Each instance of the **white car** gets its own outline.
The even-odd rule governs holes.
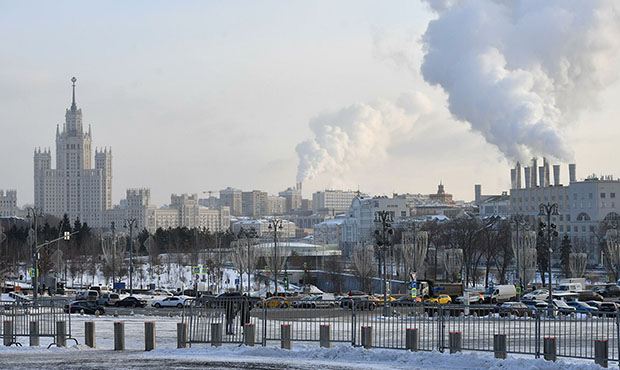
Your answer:
[[[173,307],[182,308],[187,298],[186,297],[178,296],[174,296],[170,297],[167,297],[159,300],[153,301],[152,306],[156,308],[167,307]]]
[[[548,299],[549,295],[549,293],[547,289],[538,289],[524,295],[523,294],[522,299],[529,300],[540,301],[544,301]]]

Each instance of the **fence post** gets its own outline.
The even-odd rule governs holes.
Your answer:
[[[554,337],[545,337],[543,342],[544,346],[543,351],[544,349],[544,359],[548,361],[556,361],[557,348],[556,347],[556,338]]]
[[[432,310],[437,314],[438,330],[439,335],[438,338],[438,348],[439,352],[443,353],[445,348],[445,323],[443,313],[443,309],[440,305],[436,310]]]
[[[156,333],[155,322],[151,321],[148,321],[144,323],[145,329],[145,351],[150,351],[155,349],[155,339]]]
[[[56,345],[59,347],[66,347],[66,340],[67,336],[66,329],[66,322],[64,321],[57,321],[56,324]]]
[[[186,348],[187,344],[187,324],[182,322],[178,323],[177,324],[177,348]]]
[[[507,355],[506,339],[506,335],[504,334],[495,334],[493,343],[494,351],[495,358],[502,359],[506,359]]]
[[[266,305],[263,305],[263,325],[262,342],[262,346],[265,347],[267,343],[267,309]]]
[[[416,328],[407,328],[406,331],[406,349],[412,351],[418,351],[418,329]]]
[[[352,346],[356,346],[356,337],[357,329],[356,331],[357,325],[357,318],[355,309],[355,305],[353,300],[351,300],[351,336]]]
[[[451,354],[455,353],[463,351],[462,350],[462,333],[457,331],[453,332],[449,332],[449,349]]]
[[[320,347],[325,348],[329,348],[331,347],[330,336],[330,325],[328,324],[323,324],[321,325],[320,326]]]
[[[535,358],[540,358],[540,348],[541,328],[540,311],[536,310],[535,313],[535,319],[536,317],[535,324]]]
[[[95,335],[95,323],[92,321],[86,321],[85,324],[85,342],[86,346],[93,348],[96,346],[95,341],[96,336]]]
[[[244,344],[248,346],[254,346],[255,344],[255,328],[254,324],[250,323],[246,323],[245,325],[244,323],[243,338]]]
[[[595,363],[605,368],[609,367],[608,366],[608,340],[596,340],[594,341],[595,351]]]
[[[222,342],[222,328],[221,323],[211,323],[211,346],[221,346]]]
[[[291,348],[291,329],[290,324],[281,324],[280,330],[281,334],[281,348],[290,350]]]
[[[362,326],[361,329],[361,343],[363,347],[367,349],[372,348],[373,343],[372,342],[372,327],[370,326]]]
[[[123,351],[125,348],[124,326],[124,322],[120,322],[116,321],[118,322],[114,322],[114,350],[117,351]]]
[[[10,346],[13,342],[13,322],[10,320],[5,320],[3,323],[3,341],[5,346]]]
[[[36,347],[40,345],[39,330],[39,322],[37,321],[30,321],[29,324],[29,345],[32,346]]]

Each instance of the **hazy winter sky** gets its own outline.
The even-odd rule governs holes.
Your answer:
[[[408,136],[387,150],[387,154],[352,164],[348,173],[325,173],[303,184],[305,197],[324,187],[358,188],[369,193],[435,192],[440,179],[457,199],[473,199],[473,184],[482,183],[485,194],[509,188],[509,164],[496,149],[462,123],[455,123],[446,108],[446,95],[438,87],[430,87],[421,77],[419,69],[423,52],[419,40],[434,15],[424,4],[415,0],[393,1],[194,1],[150,1],[66,2],[0,1],[0,189],[18,189],[19,204],[33,201],[33,147],[51,147],[54,152],[55,125],[64,122],[64,111],[70,104],[70,77],[77,76],[77,105],[83,109],[85,125],[92,124],[94,147],[109,146],[113,148],[113,200],[117,204],[128,187],[150,187],[155,203],[168,203],[170,193],[196,193],[231,186],[249,190],[260,189],[275,193],[294,184],[297,171],[296,145],[312,136],[308,122],[319,114],[337,111],[353,104],[396,99],[404,93],[416,91],[427,95],[432,109]],[[602,93],[599,104],[579,117],[578,124],[567,129],[568,142],[573,148],[580,178],[591,172],[620,175],[618,156],[620,86],[616,83]]]

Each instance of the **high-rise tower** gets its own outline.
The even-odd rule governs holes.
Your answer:
[[[49,150],[35,150],[34,163],[35,205],[47,213],[61,217],[66,213],[72,220],[77,218],[93,227],[102,227],[102,211],[111,208],[112,176],[112,152],[108,149],[96,152],[95,159],[95,168],[92,162],[92,134],[90,126],[84,131],[81,109],[76,106],[76,85],[77,78],[72,77],[72,99],[70,108],[66,110],[64,124],[56,126],[56,170],[51,167],[51,154]]]

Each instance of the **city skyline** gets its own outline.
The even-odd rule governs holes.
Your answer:
[[[298,159],[295,147],[314,136],[308,122],[339,118],[356,107],[378,110],[381,101],[398,101],[400,97],[422,92],[428,99],[428,107],[413,129],[402,134],[402,140],[378,141],[385,146],[347,164],[347,168],[323,172],[304,183],[304,198],[323,188],[359,189],[372,195],[411,192],[432,193],[441,180],[456,199],[472,200],[474,183],[482,183],[489,193],[498,193],[511,187],[506,172],[515,165],[477,133],[471,131],[466,123],[456,122],[446,107],[446,93],[424,81],[420,72],[423,54],[420,39],[435,15],[424,3],[398,3],[374,17],[377,4],[365,1],[350,9],[347,3],[331,5],[331,12],[301,4],[287,5],[287,19],[278,19],[276,3],[246,6],[236,18],[228,5],[188,3],[168,14],[170,7],[158,2],[142,15],[144,7],[128,4],[121,16],[118,3],[80,8],[70,7],[70,1],[52,5],[38,4],[47,15],[27,15],[38,21],[26,31],[15,21],[30,11],[28,4],[5,5],[0,30],[13,36],[6,46],[14,52],[0,63],[4,72],[0,77],[4,93],[0,102],[0,144],[12,160],[0,162],[0,189],[18,189],[19,204],[33,203],[32,147],[51,147],[49,140],[70,100],[70,77],[78,77],[85,125],[92,124],[96,140],[114,149],[114,172],[112,203],[117,205],[127,188],[150,187],[154,204],[166,204],[171,193],[195,193],[205,197],[204,191],[218,191],[230,186],[246,190],[261,189],[273,195],[296,183]],[[604,174],[620,172],[612,157],[617,128],[613,121],[620,111],[613,102],[620,96],[618,82],[603,90],[593,108],[578,113],[575,124],[563,129],[581,168]],[[319,30],[293,22],[303,16],[324,26]],[[50,39],[43,45],[36,36],[45,31]]]

